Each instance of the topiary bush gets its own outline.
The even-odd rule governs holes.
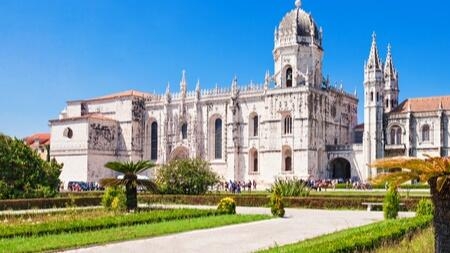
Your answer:
[[[396,219],[398,216],[398,214],[400,206],[400,196],[395,186],[391,186],[386,194],[383,205],[383,211],[385,220],[386,219]]]
[[[116,211],[122,211],[126,210],[126,198],[125,193],[122,187],[108,187],[105,192],[102,198],[102,206],[109,210]]]
[[[285,214],[284,205],[281,194],[280,193],[280,189],[276,188],[270,195],[270,201],[269,201],[271,209],[271,212],[273,216],[282,217],[284,217]]]
[[[434,207],[432,201],[429,199],[421,199],[417,205],[416,210],[416,216],[427,216],[431,215],[431,217],[434,213]]]
[[[218,205],[217,209],[220,213],[221,212],[228,214],[236,214],[236,203],[234,199],[229,197],[227,197],[222,199],[221,199]]]

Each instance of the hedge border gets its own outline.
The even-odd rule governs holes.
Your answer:
[[[344,252],[367,252],[379,247],[384,244],[382,243],[399,241],[407,235],[430,226],[432,222],[432,216],[423,216],[419,217],[393,220],[387,220],[372,224],[367,225],[360,227],[348,229],[342,231],[321,236],[292,244],[259,251],[264,253],[271,252],[300,252],[321,253]]]

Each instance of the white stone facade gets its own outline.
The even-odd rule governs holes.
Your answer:
[[[303,178],[358,178],[364,180],[377,173],[365,166],[375,159],[384,156],[384,136],[390,125],[385,123],[399,119],[405,129],[420,128],[426,121],[430,124],[433,141],[423,142],[414,154],[434,150],[438,142],[441,147],[438,152],[448,154],[448,109],[423,120],[409,115],[409,124],[402,114],[386,114],[398,106],[398,77],[393,66],[390,54],[385,69],[380,61],[374,38],[369,60],[365,69],[365,125],[363,143],[354,143],[358,101],[355,94],[346,93],[342,88],[332,87],[322,73],[322,29],[318,28],[311,15],[306,13],[297,1],[296,7],[285,16],[275,32],[274,65],[274,74],[266,73],[265,83],[240,86],[236,77],[228,88],[201,89],[198,82],[195,91],[187,91],[185,72],[182,73],[179,92],[173,93],[168,85],[165,95],[129,91],[98,98],[70,102],[57,120],[51,120],[51,156],[64,164],[61,181],[97,181],[102,178],[116,175],[103,167],[106,162],[116,160],[151,160],[160,165],[174,159],[189,157],[200,157],[209,161],[214,169],[226,180],[256,180],[259,186],[269,185],[276,177],[283,176]],[[383,105],[385,96],[389,100],[386,111]],[[445,141],[439,140],[440,136],[445,136]],[[446,131],[437,131],[438,126]]]

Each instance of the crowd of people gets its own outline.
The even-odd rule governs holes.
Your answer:
[[[321,190],[325,190],[329,188],[335,190],[337,185],[340,183],[344,183],[346,187],[345,186],[346,189],[361,190],[371,190],[372,188],[371,184],[362,182],[358,180],[354,180],[350,179],[346,180],[332,179],[311,179],[307,181],[306,182],[306,186],[314,190],[321,191]]]
[[[103,190],[101,186],[96,182],[89,182],[75,181],[71,181],[68,183],[67,190],[70,191],[78,192],[83,191],[94,191]]]
[[[238,194],[242,192],[242,191],[246,191],[251,192],[252,189],[256,191],[257,183],[255,180],[249,180],[248,182],[242,181],[231,180],[227,181],[224,181],[220,182],[218,187],[222,189],[227,192],[233,193],[234,194]]]

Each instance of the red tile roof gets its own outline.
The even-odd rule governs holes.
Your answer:
[[[403,102],[392,111],[394,113],[404,113],[409,111],[414,112],[428,112],[437,111],[441,109],[446,110],[450,110],[450,96],[443,96],[439,97],[434,97],[416,98],[408,99]]]
[[[50,144],[50,134],[48,133],[38,133],[34,134],[25,138],[24,139],[27,145],[32,145],[37,140],[40,142],[38,143],[42,145],[46,145]]]

